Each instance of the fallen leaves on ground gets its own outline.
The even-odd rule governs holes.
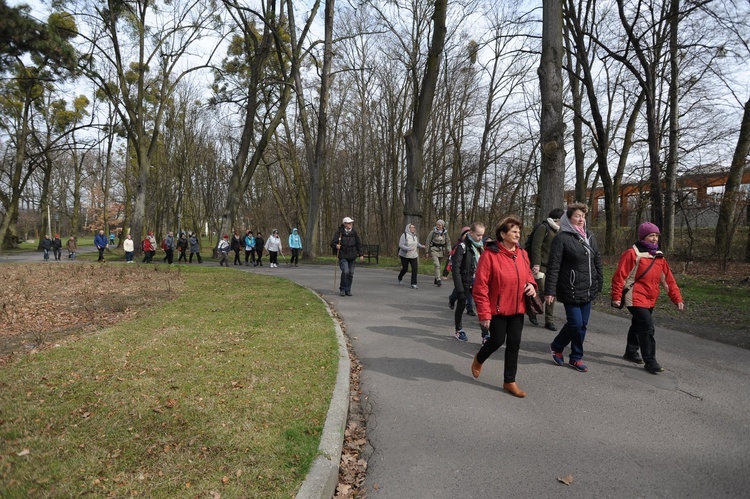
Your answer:
[[[364,453],[367,442],[366,437],[366,422],[365,413],[361,401],[362,397],[360,390],[359,378],[362,366],[351,347],[350,341],[347,340],[351,364],[350,377],[350,403],[348,419],[344,437],[341,460],[339,466],[339,479],[334,499],[340,499],[357,498],[362,499],[366,497],[366,490],[362,488],[365,481],[367,466],[367,462],[364,457]]]
[[[133,317],[142,308],[176,296],[182,281],[179,271],[163,270],[158,266],[122,265],[59,262],[47,264],[17,264],[0,265],[0,280],[3,284],[0,295],[0,366],[4,365],[11,354],[23,352],[33,352],[38,348],[52,344],[57,341],[86,334]]]

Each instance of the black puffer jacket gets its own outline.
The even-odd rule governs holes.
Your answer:
[[[354,229],[351,230],[347,233],[342,223],[331,241],[331,247],[334,254],[337,254],[337,246],[340,240],[341,247],[338,253],[338,258],[343,259],[352,260],[364,254],[362,244],[358,234]]]
[[[477,264],[474,257],[476,251],[481,255],[481,250],[477,248],[468,240],[471,236],[467,233],[463,241],[459,242],[451,258],[451,270],[455,288],[458,293],[466,293],[471,291],[475,276]]]
[[[587,245],[584,239],[569,223],[565,217],[561,222],[561,230],[552,241],[549,258],[546,269],[545,296],[555,296],[557,301],[566,304],[582,304],[592,301],[602,289],[603,284],[602,261],[594,235],[587,230],[589,241]]]

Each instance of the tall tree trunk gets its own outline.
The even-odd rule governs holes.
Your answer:
[[[543,214],[563,205],[564,191],[564,125],[562,117],[562,94],[563,90],[562,73],[563,44],[562,39],[563,16],[561,0],[543,1],[542,51],[540,66],[538,70],[541,96],[541,131],[540,135],[541,161],[538,195],[540,199],[539,206]]]
[[[328,104],[330,89],[330,77],[333,54],[333,29],[335,0],[326,0],[324,16],[324,54],[321,78],[317,131],[314,160],[310,165],[309,201],[307,224],[305,235],[304,254],[313,258],[317,247],[320,207],[320,194],[321,172],[326,168],[327,156],[327,130]]]
[[[439,68],[447,30],[446,26],[447,0],[436,0],[433,15],[433,35],[428,54],[424,75],[419,89],[413,117],[412,128],[405,134],[406,160],[406,180],[404,201],[404,223],[415,223],[418,227],[423,216],[420,199],[422,189],[424,154],[423,148],[427,126],[431,113],[439,72]]]
[[[732,162],[724,193],[720,207],[716,230],[716,253],[721,257],[722,265],[725,269],[729,258],[730,250],[736,224],[737,207],[740,196],[740,188],[744,172],[748,164],[748,158],[750,154],[750,99],[744,104],[744,112],[737,143],[733,156]],[[746,248],[745,261],[750,262],[750,234],[749,232]]]
[[[661,247],[668,252],[672,252],[674,240],[675,209],[677,190],[677,176],[679,137],[679,100],[678,96],[679,90],[678,35],[680,0],[671,0],[670,24],[670,46],[669,50],[670,64],[669,103],[669,146],[665,177],[664,210],[664,225],[661,229]]]

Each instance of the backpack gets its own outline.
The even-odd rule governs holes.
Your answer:
[[[161,243],[161,249],[166,251],[167,249],[168,251],[168,247],[167,243],[166,238],[164,238]]]
[[[443,276],[448,276],[452,271],[452,257],[460,243],[457,244],[451,249],[446,260],[446,262],[445,266],[443,270]]]
[[[533,228],[529,234],[524,244],[523,243],[523,248],[527,250],[530,254],[531,248],[532,243],[533,245],[533,236],[538,228],[542,225],[546,226],[545,227],[545,238],[548,233],[550,228],[546,220],[537,223]]]

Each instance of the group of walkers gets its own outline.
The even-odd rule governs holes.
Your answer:
[[[473,359],[471,371],[477,379],[486,360],[505,344],[503,388],[518,398],[527,396],[515,382],[525,313],[533,325],[539,325],[536,315],[527,309],[527,301],[539,295],[544,297],[544,327],[557,333],[549,346],[554,365],[565,366],[565,350],[569,348],[567,364],[579,372],[588,372],[584,359],[584,343],[593,301],[603,289],[602,260],[595,237],[586,224],[587,204],[573,203],[565,209],[552,209],[544,221],[533,228],[525,244],[520,243],[522,222],[517,216],[508,216],[499,223],[492,235],[485,235],[485,225],[478,221],[462,228],[457,242],[452,245],[445,222],[439,219],[427,237],[427,244],[420,244],[415,224],[407,224],[398,244],[401,267],[398,277],[399,286],[410,269],[410,288],[417,289],[419,251],[423,249],[434,264],[434,284],[439,287],[451,275],[454,286],[448,302],[454,312],[455,338],[468,342],[462,323],[464,312],[478,318],[482,338],[481,347]],[[623,358],[644,367],[648,372],[655,374],[664,370],[656,359],[653,312],[661,286],[680,311],[684,308],[681,292],[658,244],[661,230],[655,225],[646,221],[637,228],[637,241],[621,255],[611,286],[611,306],[619,308],[627,307],[632,317]],[[248,229],[242,237],[238,231],[223,236],[218,245],[221,266],[229,266],[229,251],[234,252],[234,265],[242,265],[240,254],[244,250],[244,265],[262,266],[263,250],[267,251],[271,269],[278,267],[278,256],[284,257],[279,231],[274,228],[267,240]],[[364,259],[363,245],[350,217],[345,217],[330,242],[341,271],[339,290],[341,296],[352,296],[352,283],[357,260]],[[172,263],[175,249],[180,253],[177,261],[202,262],[199,239],[194,232],[181,232],[176,240],[170,231],[162,242],[165,263]],[[288,245],[291,251],[289,265],[297,267],[302,241],[296,227],[289,236]],[[41,244],[47,261],[51,250],[59,261],[62,243],[57,233],[53,240],[47,235]],[[143,241],[144,263],[151,263],[156,250],[156,241],[151,231]],[[554,323],[554,303],[561,302],[565,309],[565,325],[558,331]],[[109,242],[101,229],[94,239],[101,262]],[[134,251],[132,238],[128,235],[123,244],[127,262],[132,264]],[[77,248],[75,238],[71,237],[67,244],[70,258],[74,259]]]
[[[223,238],[219,243],[217,248],[221,257],[220,266],[229,266],[228,262],[230,250],[234,253],[234,265],[242,265],[241,253],[244,249],[244,266],[263,266],[262,259],[264,249],[268,254],[270,268],[278,268],[278,256],[285,258],[279,230],[273,229],[271,234],[265,241],[260,230],[256,234],[251,230],[247,230],[242,237],[236,229],[230,238],[229,234],[224,234]],[[295,267],[299,266],[299,254],[302,248],[302,241],[297,228],[294,228],[288,239],[288,246],[291,251],[289,265]]]
[[[454,310],[455,338],[468,341],[462,322],[464,311],[478,317],[482,338],[481,347],[473,359],[471,370],[474,377],[479,378],[484,362],[505,344],[504,382],[502,387],[514,396],[525,398],[526,394],[516,383],[518,359],[525,314],[533,325],[539,325],[536,315],[527,309],[527,302],[538,294],[544,297],[544,327],[557,333],[549,346],[554,365],[565,366],[565,350],[569,348],[567,365],[580,372],[587,372],[588,368],[584,361],[584,343],[593,301],[602,290],[604,281],[601,255],[594,235],[586,226],[587,204],[574,202],[565,209],[553,209],[543,222],[534,227],[525,245],[520,244],[522,221],[513,215],[500,221],[493,235],[485,236],[485,224],[475,222],[461,230],[458,241],[452,246],[443,220],[438,220],[429,234],[425,245],[420,243],[415,225],[408,223],[399,239],[399,256],[402,261],[397,283],[403,286],[403,277],[411,270],[411,288],[418,289],[417,283],[419,250],[424,249],[433,262],[435,269],[434,284],[439,287],[448,275],[452,276],[454,288],[449,298],[449,307]],[[680,311],[684,308],[682,297],[671,270],[658,246],[660,231],[656,225],[646,222],[637,227],[638,240],[623,253],[612,279],[611,306],[619,308],[626,307],[632,316],[623,359],[643,365],[647,372],[654,374],[665,371],[657,360],[652,316],[661,286]],[[330,245],[338,252],[341,271],[340,294],[350,296],[355,257],[362,255],[359,237],[352,228],[353,219],[346,217]],[[554,323],[554,303],[561,302],[565,309],[565,325],[558,331]]]

